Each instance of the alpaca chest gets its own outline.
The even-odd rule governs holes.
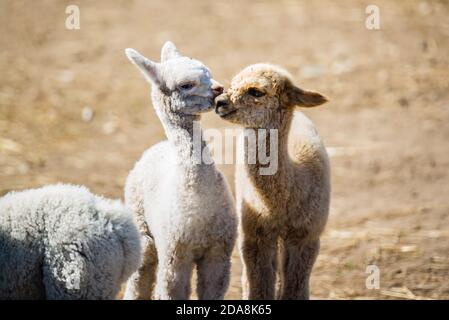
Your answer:
[[[268,182],[260,181],[256,182],[254,177],[244,168],[238,168],[236,174],[236,199],[238,212],[242,212],[244,206],[250,207],[252,211],[263,217],[276,217],[283,214],[286,210],[288,193],[283,189],[273,183],[272,179],[266,177]]]
[[[206,245],[216,237],[216,235],[221,235],[231,229],[235,222],[234,205],[228,190],[225,188],[223,179],[207,178],[200,184],[187,182],[185,178],[181,175],[168,174],[175,179],[168,181],[154,193],[147,195],[147,203],[145,207],[145,214],[150,230],[154,237],[164,239],[168,237],[175,241],[189,243],[193,246],[202,246]]]

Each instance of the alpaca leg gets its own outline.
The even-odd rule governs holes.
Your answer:
[[[249,300],[249,284],[247,272],[245,263],[242,263],[242,272],[241,279],[242,295],[242,299],[245,300]]]
[[[146,223],[142,187],[139,178],[140,176],[134,169],[128,177],[125,189],[125,200],[126,204],[134,213],[139,231],[141,235],[142,261],[137,271],[132,274],[128,281],[123,299],[128,300],[151,300],[156,278],[157,260],[157,252],[153,239]]]
[[[127,283],[124,298],[126,300],[151,300],[154,286],[156,280],[157,260],[157,252],[152,238],[148,236],[141,237],[143,251],[142,262],[137,271],[132,274]]]
[[[208,252],[197,264],[198,274],[197,292],[199,300],[221,300],[223,299],[229,285],[231,264],[230,259],[230,254],[224,250],[216,249]]]
[[[241,251],[244,264],[244,275],[246,283],[242,283],[243,288],[247,287],[244,291],[244,295],[251,300],[274,299],[275,295],[276,269],[277,260],[276,247],[276,240],[270,237],[258,236],[254,236],[248,239],[245,234],[245,238],[242,243],[241,247]]]
[[[281,290],[278,295],[281,300],[305,300],[309,299],[309,282],[312,269],[318,255],[320,245],[319,244],[319,239],[313,242],[305,243],[289,240],[284,240],[283,249],[282,274],[282,281]]]
[[[159,260],[156,285],[155,290],[155,298],[161,300],[185,300],[189,299],[191,291],[190,283],[193,266],[193,259],[189,256],[187,252],[180,250],[178,255],[171,251],[164,251],[159,256]]]
[[[277,260],[278,264],[276,276],[276,286],[275,290],[276,294],[276,299],[280,299],[280,294],[283,290],[283,274],[282,270],[284,253],[284,245],[283,241],[280,237],[278,240]]]

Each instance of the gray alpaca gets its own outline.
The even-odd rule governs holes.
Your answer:
[[[118,293],[122,284],[138,267],[141,255],[139,234],[130,211],[126,210],[121,202],[109,200],[92,194],[84,187],[68,185],[54,185],[35,189],[9,193],[0,199],[0,299],[114,299]]]

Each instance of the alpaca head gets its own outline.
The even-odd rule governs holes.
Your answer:
[[[215,102],[216,104],[215,109],[217,114],[222,118],[233,123],[239,124],[245,127],[261,128],[269,126],[276,125],[286,114],[291,114],[295,106],[304,107],[312,107],[320,105],[328,101],[325,97],[319,93],[304,90],[299,88],[294,85],[289,74],[284,70],[278,67],[267,64],[256,64],[247,67],[233,78],[229,90],[216,98]]]
[[[163,112],[172,112],[187,115],[195,115],[212,109],[213,103],[215,97],[222,93],[223,88],[219,83],[212,79],[210,71],[206,66],[199,61],[182,55],[172,42],[166,42],[161,51],[161,62],[157,63],[148,59],[133,49],[129,48],[125,50],[127,56],[131,62],[137,66],[144,76],[153,86],[154,92],[162,96],[163,106],[154,106],[164,108]]]

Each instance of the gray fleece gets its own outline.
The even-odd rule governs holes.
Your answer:
[[[108,200],[90,193],[86,187],[59,184],[20,192],[11,192],[0,199],[0,299],[114,299],[120,289],[121,284],[136,270],[140,262],[140,245],[139,234],[131,215],[119,201]]]

